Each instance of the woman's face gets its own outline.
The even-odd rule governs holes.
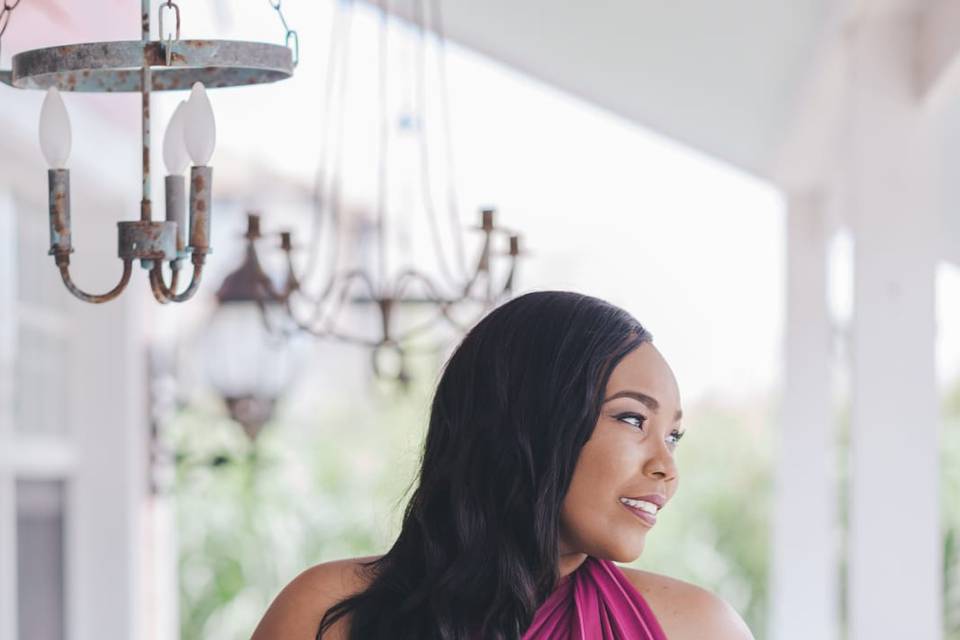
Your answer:
[[[641,555],[648,531],[655,525],[623,503],[620,498],[638,498],[644,496],[660,496],[664,504],[672,498],[678,487],[678,474],[674,459],[676,443],[683,431],[680,425],[681,410],[678,387],[672,371],[656,348],[648,342],[642,344],[620,361],[609,378],[599,419],[590,438],[581,450],[561,512],[560,554],[584,554],[619,562],[631,562]]]

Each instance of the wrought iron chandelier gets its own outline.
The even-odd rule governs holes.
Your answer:
[[[321,158],[314,195],[314,218],[306,266],[302,270],[295,267],[293,232],[283,231],[277,234],[286,272],[279,286],[267,275],[257,248],[263,238],[258,214],[249,215],[245,260],[235,273],[256,281],[246,291],[254,293],[265,323],[276,332],[299,331],[320,337],[369,347],[375,376],[409,382],[407,354],[416,351],[440,351],[444,344],[415,344],[441,324],[463,332],[484,313],[513,293],[520,250],[520,235],[496,223],[494,208],[483,208],[476,228],[483,235],[472,271],[467,268],[453,172],[445,62],[444,34],[439,0],[429,0],[432,21],[426,20],[427,0],[414,0],[413,24],[416,29],[416,107],[396,120],[415,135],[419,158],[419,186],[437,261],[444,277],[443,282],[410,264],[390,271],[387,264],[387,223],[389,204],[387,194],[389,163],[387,147],[390,137],[387,93],[388,33],[392,18],[384,0],[375,3],[378,14],[378,119],[379,134],[376,200],[372,233],[375,237],[376,271],[368,263],[345,269],[339,262],[339,240],[343,225],[344,205],[341,154],[346,106],[346,83],[351,44],[348,29],[354,8],[354,0],[341,0],[335,4],[327,65],[322,130]],[[439,109],[446,161],[446,206],[434,203],[426,113],[427,31],[436,34]],[[377,335],[365,335],[354,326],[339,320],[345,304],[373,306],[379,318]],[[440,209],[445,209],[451,225],[454,265],[451,269],[441,235]],[[396,317],[411,309],[427,310],[426,318],[403,327]],[[319,267],[324,225],[330,235],[326,269]],[[403,210],[396,224],[410,228],[413,211]],[[283,319],[277,323],[275,309],[282,310]]]
[[[99,304],[117,297],[129,283],[134,259],[148,272],[152,293],[160,303],[188,301],[197,291],[210,244],[212,168],[208,164],[215,145],[215,122],[205,88],[265,83],[290,78],[297,63],[299,45],[297,34],[286,25],[279,0],[268,0],[280,18],[286,33],[285,45],[223,40],[180,40],[180,7],[171,0],[162,1],[158,10],[160,40],[151,40],[151,0],[141,0],[141,40],[74,44],[27,51],[13,55],[11,70],[0,70],[0,81],[17,89],[47,89],[40,117],[40,146],[48,163],[50,250],[67,289],[80,300]],[[71,252],[70,173],[66,166],[71,144],[70,121],[59,91],[104,92],[140,92],[142,97],[142,196],[139,221],[118,221],[118,253],[124,269],[118,285],[104,294],[89,294],[75,285],[69,271]],[[152,91],[191,90],[190,100],[180,103],[171,118],[164,141],[164,158],[170,175],[165,178],[165,221],[153,221],[150,165],[151,133],[150,100]],[[4,32],[20,0],[4,0],[0,13],[0,38]],[[179,270],[188,256],[194,268],[188,286],[178,293]],[[191,160],[188,222],[185,210],[185,186],[183,173]],[[173,21],[173,29],[164,33],[164,13]],[[170,266],[169,282],[162,269],[165,262]]]

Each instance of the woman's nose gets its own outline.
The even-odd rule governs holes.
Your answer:
[[[677,470],[673,454],[665,443],[657,447],[655,453],[645,463],[645,467],[644,471],[646,475],[661,480],[673,480],[676,476]]]

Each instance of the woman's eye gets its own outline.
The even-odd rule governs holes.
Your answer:
[[[621,414],[615,417],[620,421],[625,422],[634,426],[640,428],[646,420],[646,418],[640,414],[630,413],[624,413],[626,414]]]
[[[685,432],[681,432],[676,430],[669,435],[671,445],[672,444],[675,448],[679,443]]]

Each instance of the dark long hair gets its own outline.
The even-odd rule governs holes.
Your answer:
[[[364,566],[373,578],[364,591],[336,603],[322,618],[317,639],[343,615],[351,614],[349,640],[518,640],[558,581],[560,511],[581,449],[596,425],[609,375],[621,358],[652,337],[628,312],[599,299],[570,292],[546,291],[522,295],[493,310],[468,333],[446,364],[434,396],[417,487],[405,510],[400,534],[388,553]]]

